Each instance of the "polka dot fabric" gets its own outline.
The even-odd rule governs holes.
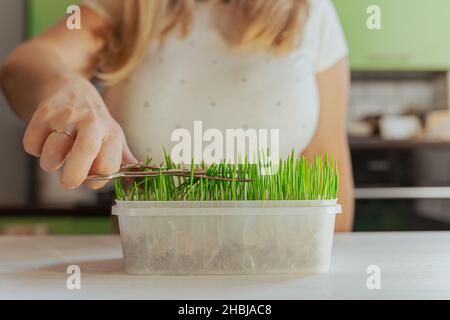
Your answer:
[[[205,3],[199,3],[196,10],[193,29],[188,38],[181,40],[175,37],[169,37],[163,46],[150,45],[149,54],[129,79],[107,90],[105,100],[116,120],[122,125],[132,151],[141,159],[149,156],[157,162],[162,161],[162,146],[170,148],[175,144],[170,140],[174,128],[186,128],[193,134],[194,121],[203,121],[203,129],[216,128],[221,130],[241,128],[268,129],[280,129],[280,153],[287,156],[294,147],[299,153],[310,143],[316,129],[319,113],[319,102],[316,80],[316,75],[347,55],[347,47],[335,12],[330,0],[312,0],[310,12],[301,46],[290,54],[278,57],[262,53],[235,53],[213,27],[212,15]],[[106,2],[99,0],[84,0],[88,2]]]

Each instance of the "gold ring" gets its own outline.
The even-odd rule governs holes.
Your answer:
[[[75,140],[74,135],[70,132],[66,130],[63,130],[55,129],[51,131],[53,132],[51,133],[57,133],[64,134],[70,138],[70,139],[74,141]]]

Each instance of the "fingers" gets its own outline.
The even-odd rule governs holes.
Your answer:
[[[45,118],[46,118],[47,108],[41,107],[36,112],[33,116],[25,132],[23,140],[24,150],[29,154],[38,157],[42,154],[42,150],[45,142],[48,136],[51,132],[51,130]]]
[[[125,139],[126,138],[123,138],[122,157],[122,163],[125,164],[135,164],[139,163],[139,162],[135,156],[133,154],[129,148],[129,147]]]
[[[61,183],[64,188],[73,189],[83,184],[89,174],[109,175],[118,171],[122,163],[134,163],[138,162],[128,147],[123,133],[118,125],[110,122],[103,123],[101,118],[95,117],[87,117],[82,120],[73,111],[68,111],[62,108],[58,111],[46,112],[47,108],[41,107],[34,115],[26,131],[24,138],[24,145],[27,152],[40,158],[40,165],[45,172],[56,172],[64,165],[61,177]],[[59,128],[64,129],[69,127],[76,129],[77,134],[75,142],[67,135],[59,133],[52,133],[52,128]],[[95,189],[103,187],[106,182],[89,182],[88,187]],[[78,122],[77,128],[73,125]]]
[[[90,174],[109,175],[118,172],[120,169],[122,161],[122,139],[118,134],[109,138],[104,141],[99,155],[94,162],[91,169]],[[89,188],[95,190],[99,189],[105,186],[109,181],[86,181],[85,185]]]
[[[68,107],[66,108],[52,108],[46,105],[41,105],[34,114],[25,132],[23,142],[25,151],[31,155],[38,157],[42,156],[43,149],[47,139],[52,132],[53,129],[68,130],[72,131],[76,116],[73,108]]]
[[[138,163],[136,159],[128,148],[124,149],[126,145],[121,129],[116,129],[109,133],[107,137],[103,137],[94,126],[88,126],[79,130],[77,138],[67,159],[65,165],[61,178],[61,183],[65,188],[72,189],[77,187],[84,183],[88,187],[92,189],[98,189],[104,187],[109,181],[86,181],[88,174],[106,175],[110,175],[119,171],[125,154],[127,158],[125,160],[130,163]]]
[[[68,157],[65,163],[64,169],[61,175],[61,183],[64,188],[73,189],[80,186],[86,179],[96,158],[98,156],[102,146],[102,135],[100,130],[94,125],[89,124],[79,128],[76,140]]]
[[[44,144],[42,149],[42,153],[40,159],[40,165],[43,170],[49,173],[55,172],[59,170],[63,164],[72,148],[74,141],[67,135],[59,133],[51,133],[48,137]]]
[[[90,174],[107,175],[113,174],[119,171],[122,164],[134,164],[140,162],[134,157],[127,144],[125,138],[121,130],[119,130],[117,134],[115,134],[104,142],[98,158],[94,162]],[[95,190],[102,188],[109,182],[107,181],[86,181],[85,185],[89,188]]]
[[[33,156],[40,157],[41,168],[48,172],[54,172],[64,166],[61,176],[61,184],[66,188],[72,189],[81,185],[86,179],[89,173],[107,175],[119,170],[122,160],[127,163],[138,162],[126,145],[124,134],[121,129],[111,116],[100,95],[92,84],[82,77],[69,77],[70,82],[65,77],[56,93],[51,95],[42,102],[34,114],[26,130],[23,140],[25,151]],[[52,133],[53,130],[65,130],[78,133],[74,142],[66,135],[59,133]],[[102,184],[96,184],[91,187],[98,188]]]

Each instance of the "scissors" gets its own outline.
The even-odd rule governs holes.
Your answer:
[[[211,176],[207,175],[207,169],[194,169],[193,176],[191,170],[185,169],[171,169],[163,168],[153,165],[133,164],[131,165],[123,165],[119,171],[113,174],[109,175],[89,175],[86,180],[93,181],[100,181],[113,180],[119,178],[133,178],[152,177],[156,177],[160,175],[177,177],[181,177],[190,178],[191,176],[198,179],[203,179],[219,181],[226,181],[233,182],[231,181],[242,182],[250,182],[253,180],[247,179],[236,179],[224,177]]]

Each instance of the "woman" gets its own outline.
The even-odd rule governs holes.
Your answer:
[[[307,156],[326,153],[339,161],[341,174],[340,197],[345,213],[338,218],[336,230],[351,231],[353,216],[352,179],[345,123],[349,78],[346,44],[340,24],[330,0],[208,0],[204,1],[186,0],[84,0],[82,4],[81,30],[68,30],[64,21],[14,51],[2,67],[1,84],[14,111],[29,124],[24,137],[25,152],[40,158],[42,170],[56,172],[64,165],[60,183],[68,189],[82,185],[88,174],[109,174],[117,171],[122,163],[133,163],[149,154],[156,160],[162,145],[170,145],[170,133],[176,128],[192,129],[194,121],[201,120],[206,128],[251,128],[280,129],[280,151],[282,155],[290,152],[293,147]],[[103,81],[106,91],[103,99],[90,81],[95,76]],[[101,183],[88,183],[92,189],[103,187]]]

